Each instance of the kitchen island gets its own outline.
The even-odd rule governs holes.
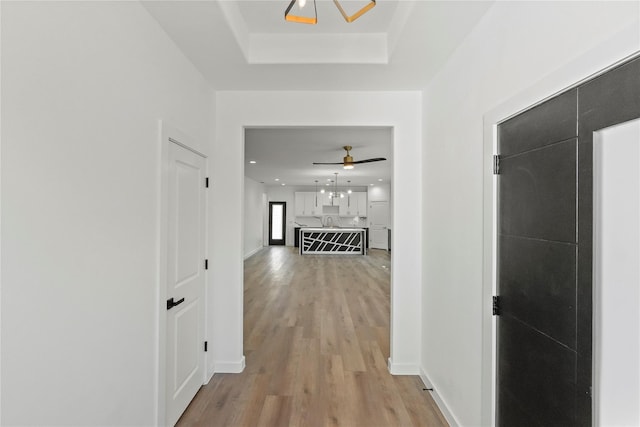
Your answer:
[[[366,251],[365,246],[365,229],[359,228],[317,227],[319,228],[301,228],[299,232],[300,250],[300,254],[324,254],[365,255]]]

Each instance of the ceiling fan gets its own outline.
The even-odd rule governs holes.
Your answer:
[[[314,162],[313,165],[338,165],[342,164],[344,169],[353,169],[355,164],[360,164],[388,160],[385,158],[372,158],[363,160],[355,161],[353,159],[349,152],[352,150],[352,146],[343,146],[342,148],[347,152],[346,156],[343,158],[343,162],[329,163]]]

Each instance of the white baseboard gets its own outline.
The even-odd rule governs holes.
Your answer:
[[[420,377],[422,381],[426,388],[430,388],[434,389],[430,392],[436,404],[451,427],[458,427],[461,425],[456,418],[450,410],[448,406],[444,400],[437,391],[437,387],[433,384],[424,371],[425,370],[420,369]]]
[[[248,253],[244,255],[244,260],[245,260],[252,256],[264,248],[262,247],[258,247]]]
[[[213,377],[215,373],[215,371],[209,371],[211,372],[207,372],[204,383],[205,385],[209,383]]]
[[[403,364],[395,363],[394,364],[390,357],[388,360],[388,368],[389,372],[393,375],[420,375],[420,370],[417,365],[409,364]]]
[[[216,361],[214,367],[214,373],[240,373],[244,370],[246,365],[244,356],[242,356],[241,360],[235,362],[225,361]]]

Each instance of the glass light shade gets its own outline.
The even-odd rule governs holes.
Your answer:
[[[292,0],[286,10],[284,15],[286,21],[307,24],[317,24],[317,11],[316,7],[315,0],[313,0],[313,6],[314,16],[312,17],[291,14],[291,10],[296,3],[299,3],[299,0]],[[301,10],[305,6],[305,2],[300,1],[299,5]]]

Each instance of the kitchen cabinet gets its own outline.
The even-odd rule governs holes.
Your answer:
[[[299,234],[301,227],[294,227],[294,247],[299,247]]]
[[[356,192],[356,193],[352,193],[352,197],[354,194],[356,195],[357,205],[357,212],[358,216],[362,217],[366,217],[367,215],[367,204],[368,206],[367,193],[365,192]]]
[[[295,216],[318,216],[322,214],[322,202],[319,193],[317,198],[315,192],[295,192],[294,196],[295,210]]]
[[[356,216],[363,217],[367,216],[367,192],[353,192],[340,199],[340,216],[354,217]]]

